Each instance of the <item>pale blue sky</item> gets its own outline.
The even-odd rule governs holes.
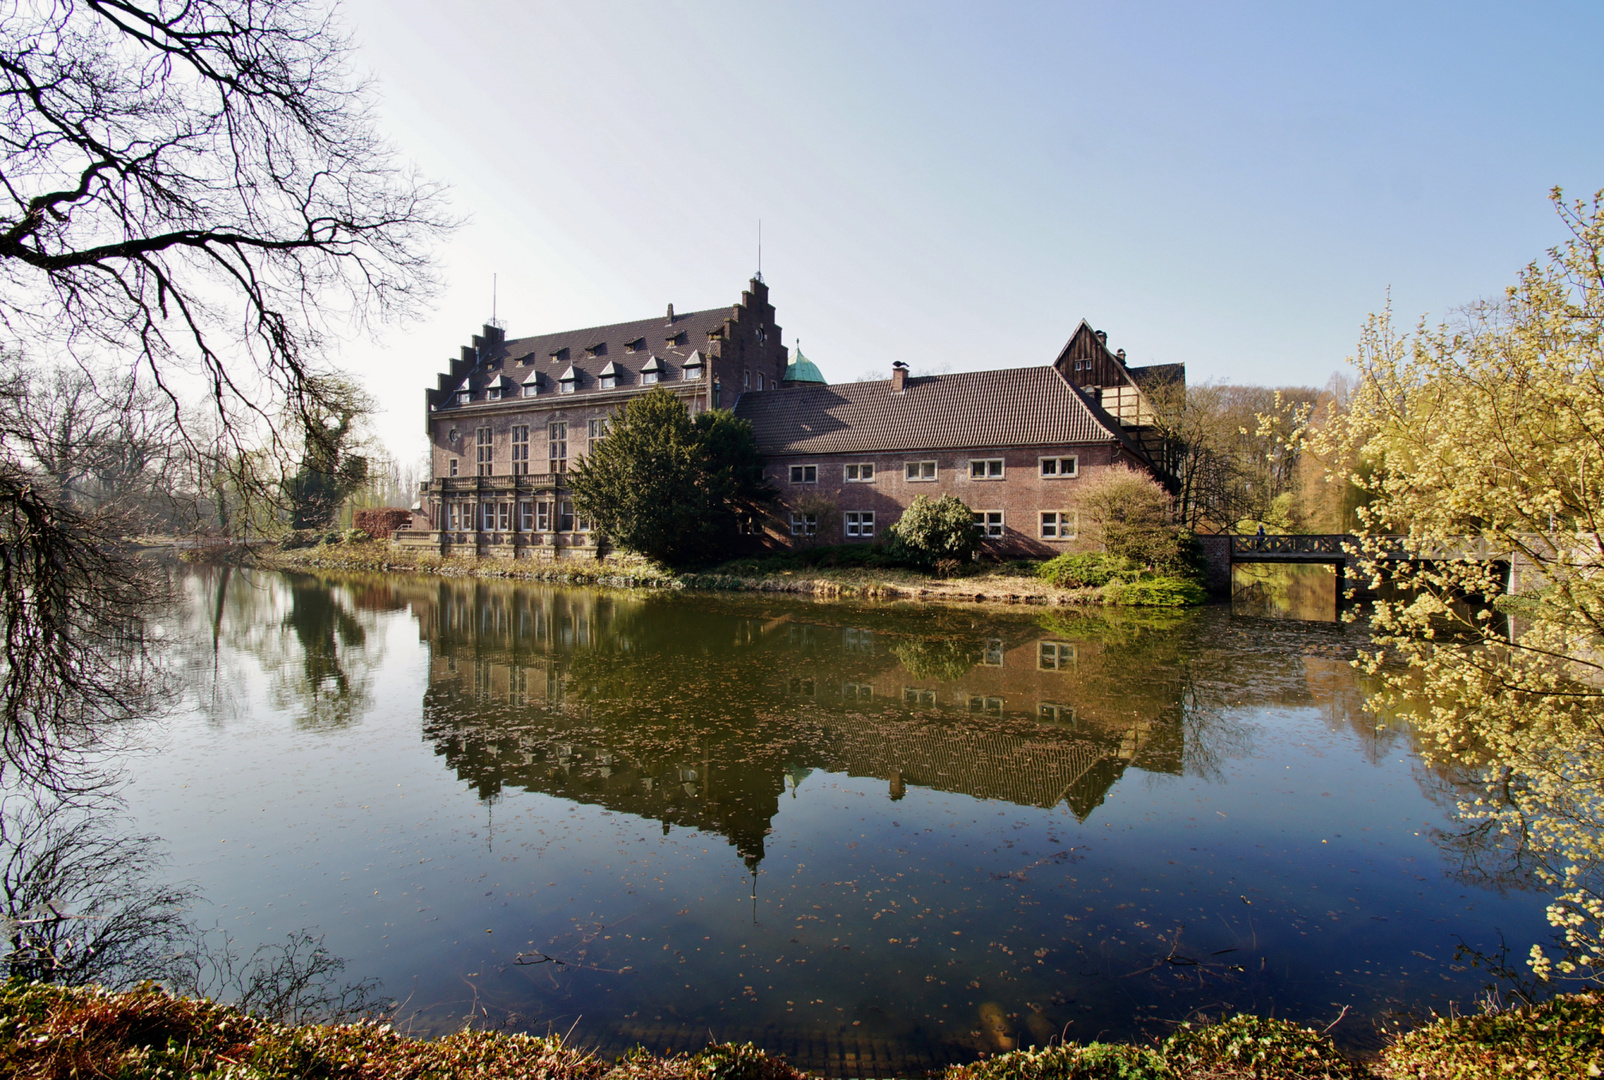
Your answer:
[[[763,220],[763,269],[784,330],[833,381],[886,372],[896,358],[928,370],[1048,363],[1083,316],[1138,363],[1186,362],[1190,378],[1266,384],[1323,383],[1351,351],[1361,321],[1391,296],[1404,322],[1495,293],[1562,235],[1544,195],[1556,183],[1579,197],[1604,186],[1604,4],[1361,4],[521,3],[348,0],[344,9],[382,93],[384,126],[403,152],[453,188],[452,206],[470,220],[443,251],[447,288],[432,316],[376,342],[353,342],[342,361],[374,386],[387,410],[379,431],[403,458],[422,452],[422,390],[490,313],[491,273],[500,274],[499,317],[514,336],[734,303],[756,265],[757,219]]]

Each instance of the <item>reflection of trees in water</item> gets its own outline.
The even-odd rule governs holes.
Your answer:
[[[974,667],[977,659],[975,645],[948,638],[912,638],[903,640],[892,647],[892,651],[904,669],[916,678],[955,682]]]
[[[206,567],[189,574],[185,583],[189,596],[183,633],[185,653],[181,661],[190,700],[204,714],[221,721],[247,697],[237,691],[257,669],[269,676],[269,700],[310,728],[341,727],[360,717],[370,703],[373,674],[383,660],[382,636],[369,634],[374,617],[365,613],[384,606],[366,590],[305,575],[264,574],[227,567]]]
[[[5,977],[74,985],[92,982],[118,989],[154,979],[175,992],[232,1001],[264,1017],[286,1022],[352,1018],[374,1011],[376,982],[340,982],[345,962],[322,947],[322,940],[303,930],[244,954],[226,933],[197,926],[188,912],[199,898],[193,887],[164,880],[165,862],[159,838],[131,833],[113,789],[103,785],[93,797],[61,798],[47,792],[0,797],[0,966]]]
[[[173,956],[190,934],[183,911],[194,896],[188,887],[161,884],[157,879],[162,863],[156,838],[123,833],[124,820],[109,800],[64,800],[44,794],[33,796],[13,793],[0,801],[0,916],[6,932],[5,968],[8,976],[71,984],[105,980],[120,985],[170,976]]]
[[[1247,616],[1325,621],[1333,620],[1337,613],[1336,573],[1332,566],[1321,564],[1239,563],[1232,567],[1232,608],[1234,613]]]

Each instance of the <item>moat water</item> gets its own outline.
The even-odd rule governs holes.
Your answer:
[[[141,829],[165,838],[172,877],[194,883],[205,901],[198,913],[249,946],[307,927],[399,1006],[397,1024],[427,1034],[464,1024],[558,1033],[601,1051],[697,1049],[711,1038],[751,1041],[829,1075],[906,1075],[1021,1044],[1163,1035],[1182,1020],[1243,1009],[1310,1022],[1360,1050],[1389,1022],[1472,1005],[1489,979],[1467,956],[1546,939],[1545,896],[1522,880],[1483,874],[1454,810],[1453,783],[1417,760],[1407,728],[1376,723],[1350,660],[1366,640],[1360,624],[1264,616],[1320,614],[1306,597],[1172,614],[820,604],[769,596],[634,594],[418,577],[325,578],[212,569],[189,573],[168,635],[184,659],[186,707],[150,732],[153,751],[134,759],[131,807]]]

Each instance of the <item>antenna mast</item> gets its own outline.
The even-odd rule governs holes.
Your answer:
[[[762,260],[762,240],[761,219],[758,219],[757,272],[756,277],[759,282],[763,281],[761,266]]]
[[[500,327],[497,318],[497,311],[498,275],[493,272],[492,303],[492,325]]]

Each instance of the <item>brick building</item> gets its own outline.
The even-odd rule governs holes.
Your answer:
[[[551,558],[594,554],[595,544],[588,523],[575,511],[564,474],[605,433],[609,419],[631,397],[662,385],[680,397],[692,412],[733,405],[739,397],[778,389],[789,362],[765,283],[754,277],[737,305],[677,315],[670,304],[664,317],[509,340],[502,328],[486,324],[426,395],[432,476],[423,486],[413,528],[397,535],[405,546],[506,557]]]
[[[770,480],[781,493],[780,533],[794,542],[873,542],[917,496],[954,495],[971,508],[992,552],[1043,557],[1080,548],[1076,491],[1109,467],[1134,467],[1157,474],[1151,403],[1143,387],[1157,380],[1185,382],[1181,364],[1133,370],[1107,348],[1105,337],[1083,322],[1052,365],[916,377],[896,362],[888,380],[835,385],[788,386],[779,394],[743,396],[735,405],[736,414],[752,423]]]
[[[955,495],[972,508],[989,550],[1038,556],[1079,549],[1081,538],[1074,493],[1101,470],[1128,465],[1158,473],[1149,389],[1160,383],[1185,388],[1182,365],[1130,368],[1084,320],[1052,365],[915,377],[898,361],[887,380],[831,386],[800,353],[790,362],[762,279],[754,278],[735,306],[658,318],[512,340],[497,326],[485,326],[426,395],[432,478],[423,485],[415,526],[396,535],[404,545],[505,557],[551,558],[595,554],[595,542],[566,485],[566,473],[606,431],[610,419],[633,395],[666,386],[693,412],[729,407],[751,424],[780,500],[767,540],[774,545],[874,541],[917,496]]]

